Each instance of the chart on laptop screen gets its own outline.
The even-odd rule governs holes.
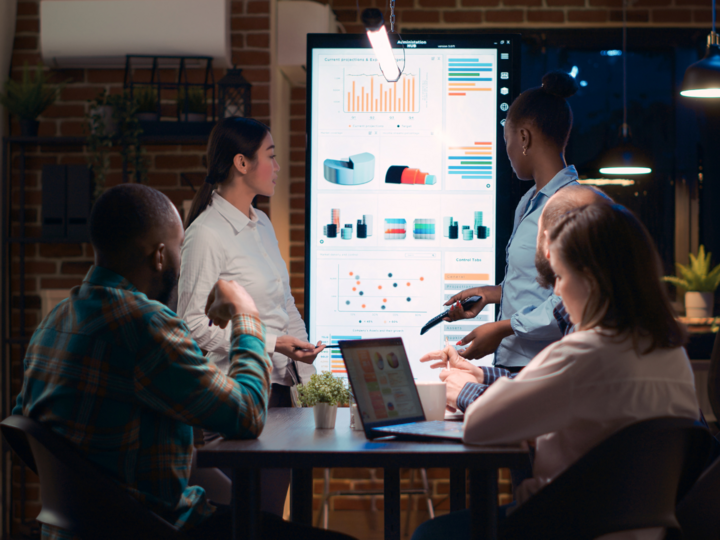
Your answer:
[[[494,306],[489,306],[473,320],[442,324],[420,337],[420,330],[427,321],[445,309],[442,304],[459,291],[474,286],[496,284],[504,259],[506,214],[499,223],[497,212],[505,212],[510,169],[504,154],[503,124],[519,82],[519,37],[512,35],[407,35],[402,42],[390,36],[403,74],[397,82],[386,81],[365,35],[309,35],[308,40],[308,132],[306,214],[306,320],[311,340],[335,343],[339,340],[402,336],[416,379],[437,379],[437,373],[417,361],[425,353],[442,347],[446,340],[454,344],[476,326],[494,320]],[[327,350],[317,358],[316,369],[346,376],[340,351]]]

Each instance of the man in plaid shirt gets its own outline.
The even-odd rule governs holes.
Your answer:
[[[96,201],[90,220],[90,234],[96,261],[81,284],[43,320],[31,339],[24,362],[24,384],[13,412],[34,418],[67,440],[150,510],[197,539],[230,530],[230,516],[210,504],[202,487],[188,485],[193,449],[193,426],[200,426],[234,439],[256,438],[262,432],[267,412],[271,365],[264,346],[265,330],[251,296],[235,282],[219,281],[210,293],[206,310],[210,324],[232,325],[229,372],[226,376],[206,360],[184,322],[165,305],[177,283],[184,232],[177,210],[163,193],[138,184],[126,184],[109,189]],[[263,514],[263,535],[305,538],[335,534],[297,525]],[[71,533],[43,525],[43,538],[74,538]]]

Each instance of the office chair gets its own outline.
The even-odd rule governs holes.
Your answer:
[[[690,419],[670,418],[657,418],[636,423],[624,428],[599,444],[513,512],[500,527],[499,536],[500,540],[590,540],[609,533],[642,528],[666,527],[672,537],[680,528],[675,512],[677,502],[683,498],[700,475],[710,453],[710,433]]]
[[[715,338],[710,360],[710,368],[708,374],[707,388],[708,392],[708,396],[713,413],[716,419],[715,423],[720,425],[720,331],[718,331]]]
[[[720,496],[720,459],[716,459],[705,471],[687,494],[681,501],[676,510],[677,517],[682,529],[683,537],[687,540],[720,540]]]
[[[175,527],[143,506],[61,437],[57,435],[37,421],[23,416],[13,415],[0,422],[0,430],[8,443],[30,469],[40,476],[42,509],[37,518],[38,522],[66,530],[86,540],[102,538],[106,540],[148,539],[167,540],[187,540],[186,536]]]

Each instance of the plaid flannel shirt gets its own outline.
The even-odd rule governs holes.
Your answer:
[[[193,447],[193,426],[199,426],[236,439],[256,438],[262,431],[267,412],[271,365],[264,348],[264,325],[254,316],[240,315],[232,319],[231,364],[227,377],[205,359],[184,322],[163,304],[152,301],[121,276],[100,267],[92,267],[80,285],[44,319],[32,337],[24,361],[24,383],[13,412],[34,418],[72,443],[86,457],[149,509],[184,531],[208,519],[216,509],[207,500],[203,488],[188,485]],[[43,538],[74,538],[69,532],[43,526]]]
[[[466,383],[460,392],[457,399],[457,408],[463,412],[486,391],[488,387],[501,377],[515,378],[519,372],[514,373],[504,368],[480,366],[484,376],[484,384],[474,383]],[[562,302],[559,302],[552,311],[560,330],[564,336],[573,332],[575,328]]]

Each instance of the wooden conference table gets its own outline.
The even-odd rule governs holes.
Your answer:
[[[472,446],[449,442],[401,442],[392,440],[368,441],[362,431],[354,431],[349,428],[349,408],[339,408],[335,429],[315,429],[312,409],[270,408],[264,431],[258,439],[241,441],[218,440],[198,450],[197,466],[233,469],[233,536],[235,540],[260,538],[258,525],[260,496],[259,471],[263,468],[292,468],[291,495],[291,521],[310,525],[312,521],[312,469],[339,467],[384,468],[384,524],[386,540],[400,540],[400,468],[450,468],[451,511],[463,510],[466,505],[466,469],[469,469],[473,538],[495,539],[496,533],[498,468],[522,468],[528,465],[527,449],[520,446]]]

